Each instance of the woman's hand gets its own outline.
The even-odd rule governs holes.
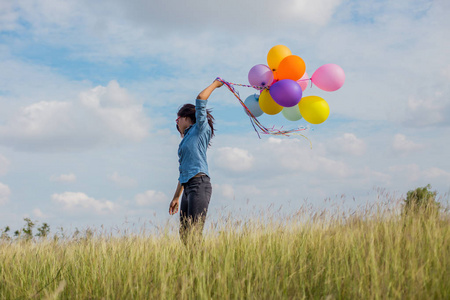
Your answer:
[[[216,79],[214,82],[215,83],[217,88],[221,88],[219,87],[223,86],[223,82],[220,81]]]
[[[177,198],[175,198],[171,201],[169,209],[169,214],[172,215],[177,213],[178,212],[179,204],[179,199]]]
[[[221,88],[219,87],[223,86],[223,82],[220,81],[216,79],[213,83],[212,83],[200,93],[197,97],[197,99],[202,100],[208,100],[208,99],[211,94],[216,88]]]

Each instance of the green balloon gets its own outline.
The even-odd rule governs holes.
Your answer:
[[[295,105],[291,107],[284,107],[282,111],[283,116],[288,120],[291,121],[297,121],[303,118],[300,112],[299,105]]]

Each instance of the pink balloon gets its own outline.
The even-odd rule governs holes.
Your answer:
[[[307,87],[309,83],[309,79],[310,79],[308,74],[305,72],[303,76],[298,80],[297,79],[297,83],[301,86],[302,90],[302,91],[306,91],[305,90]]]
[[[311,77],[311,81],[319,88],[325,91],[335,91],[342,87],[344,83],[345,79],[345,74],[342,68],[335,64],[325,64],[317,69]]]

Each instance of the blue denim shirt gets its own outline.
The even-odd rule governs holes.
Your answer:
[[[192,125],[185,130],[184,137],[180,143],[178,151],[179,163],[179,182],[183,184],[196,175],[201,172],[209,176],[206,153],[211,137],[211,129],[208,123],[206,108],[207,100],[196,99],[196,123]]]

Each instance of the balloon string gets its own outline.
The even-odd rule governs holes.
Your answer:
[[[258,90],[261,90],[270,89],[269,87],[265,86],[246,85],[242,84],[228,82],[228,84],[237,86],[246,87],[250,87],[254,88]],[[311,78],[306,78],[304,79],[300,79],[296,81],[311,81],[311,88],[312,86],[312,82]]]
[[[244,87],[251,87],[257,89],[257,90],[261,90],[268,89],[268,87],[260,86],[249,85],[239,84],[235,83],[227,82],[230,85],[232,85]],[[226,82],[219,78],[215,79],[218,80],[224,83]]]
[[[237,84],[228,82],[219,77],[215,78],[224,84],[234,95],[239,101],[239,102],[243,107],[249,118],[253,127],[259,138],[261,138],[260,134],[256,128],[257,126],[261,132],[261,133],[271,135],[279,135],[286,136],[295,135],[299,135],[305,138],[310,143],[310,147],[312,150],[312,143],[305,135],[298,133],[307,129],[306,127],[300,127],[295,129],[287,130],[276,129],[275,127],[267,128],[261,124],[259,120],[258,120],[244,103],[240,97],[239,93],[232,85],[248,87],[252,87],[257,89],[262,88],[257,86]]]

